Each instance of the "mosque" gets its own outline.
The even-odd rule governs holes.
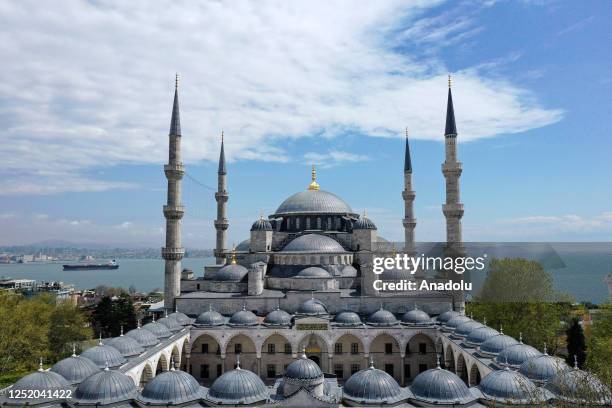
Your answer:
[[[306,189],[289,196],[274,213],[254,220],[249,237],[234,248],[227,248],[228,171],[222,138],[218,171],[215,265],[205,266],[201,277],[182,268],[181,219],[185,211],[181,201],[181,180],[185,171],[181,159],[181,136],[178,90],[176,86],[169,137],[169,162],[163,167],[168,181],[167,203],[162,210],[166,219],[166,244],[161,253],[165,263],[165,316],[116,338],[100,339],[98,345],[58,362],[47,370],[41,368],[0,392],[1,406],[104,406],[131,407],[156,406],[366,407],[382,406],[405,407],[482,407],[574,405],[610,406],[610,391],[595,377],[559,359],[522,342],[464,314],[464,299],[462,291],[402,293],[375,290],[374,279],[389,281],[449,280],[449,271],[437,271],[435,276],[392,269],[378,276],[373,273],[373,258],[399,253],[415,255],[412,165],[408,137],[405,142],[403,199],[405,242],[399,249],[379,235],[375,221],[354,211],[342,198],[321,188],[314,167]],[[458,187],[462,168],[457,155],[457,132],[449,78],[445,136],[445,159],[441,169],[446,182],[446,201],[442,207],[446,219],[447,241],[443,252],[450,257],[462,255],[461,221],[463,210]],[[69,389],[69,395],[56,392]]]

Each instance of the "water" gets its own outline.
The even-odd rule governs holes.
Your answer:
[[[132,285],[139,291],[146,292],[156,289],[163,290],[164,282],[164,261],[160,259],[118,259],[119,269],[113,270],[80,270],[64,271],[61,263],[0,264],[0,277],[4,277],[34,279],[38,281],[60,281],[74,285],[77,289],[87,289],[94,288],[99,285],[128,288]],[[202,276],[204,265],[214,264],[214,258],[209,258],[185,258],[182,262],[182,267],[192,269],[197,276]]]

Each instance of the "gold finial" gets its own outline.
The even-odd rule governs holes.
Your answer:
[[[311,178],[312,180],[308,188],[310,190],[319,190],[320,188],[319,184],[316,181],[317,173],[316,175],[316,170],[314,165],[312,165]]]
[[[451,88],[452,84],[452,78],[450,74],[448,76],[448,85],[449,89]]]
[[[236,263],[237,265],[236,253],[236,249],[235,245],[233,245],[231,257],[231,264],[235,265]]]
[[[179,78],[179,74],[177,72],[175,75],[175,89],[178,89]]]

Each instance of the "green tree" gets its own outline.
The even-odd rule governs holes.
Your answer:
[[[83,313],[75,306],[67,302],[62,302],[52,310],[50,318],[50,328],[48,338],[50,351],[53,355],[54,359],[59,359],[69,354],[71,349],[70,344],[72,342],[83,341],[92,337],[92,332],[91,328],[87,327],[87,321]]]
[[[590,350],[587,356],[587,360],[586,365],[589,370],[593,372],[612,389],[612,303],[607,303],[599,306],[599,312],[594,315],[593,325],[591,331],[591,335],[588,344]]]
[[[573,318],[570,325],[566,331],[568,356],[566,358],[566,362],[572,366],[575,364],[574,358],[576,358],[579,368],[583,367],[586,360],[586,342],[583,329],[578,318]]]
[[[108,337],[119,336],[122,325],[126,332],[136,327],[137,320],[132,300],[128,295],[122,294],[118,299],[114,300],[107,296],[103,297],[97,305],[92,315],[92,323],[97,333],[101,333],[102,337]]]
[[[103,337],[107,337],[112,329],[113,325],[113,306],[111,298],[108,296],[104,296],[96,306],[92,314],[91,318],[93,327],[96,335],[99,335]]]

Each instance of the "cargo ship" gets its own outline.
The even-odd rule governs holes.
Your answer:
[[[96,263],[98,264],[90,263],[68,264],[63,264],[63,270],[100,270],[117,269],[120,267],[115,260],[105,263]]]

